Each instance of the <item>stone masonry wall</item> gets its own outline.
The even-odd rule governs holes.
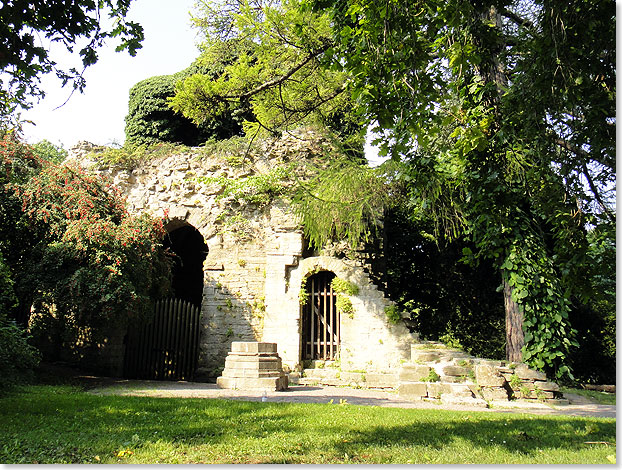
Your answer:
[[[237,153],[208,154],[201,148],[187,149],[141,165],[137,169],[99,168],[89,154],[95,150],[91,144],[82,143],[72,149],[69,156],[84,166],[108,176],[125,193],[130,210],[168,217],[168,232],[189,223],[202,234],[209,250],[204,266],[204,286],[202,306],[202,325],[198,377],[215,377],[219,375],[233,341],[267,341],[276,343],[285,368],[294,369],[300,363],[300,310],[298,294],[302,279],[313,269],[326,269],[359,285],[361,293],[352,299],[356,312],[353,319],[342,318],[342,360],[353,368],[382,368],[397,364],[407,356],[412,338],[405,327],[388,324],[384,309],[388,302],[369,280],[360,263],[325,257],[302,259],[303,239],[299,224],[289,209],[286,197],[274,197],[269,204],[249,203],[244,196],[244,191],[251,193],[255,189],[240,187],[241,197],[223,197],[225,181],[250,181],[249,177],[271,174],[277,168],[287,168],[288,176],[283,182],[286,188],[294,184],[291,172],[304,177],[304,163],[330,151],[330,143],[311,130],[306,130],[274,142],[268,142],[241,158],[242,149]]]

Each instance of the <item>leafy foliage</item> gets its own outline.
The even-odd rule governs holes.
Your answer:
[[[496,289],[500,276],[489,260],[483,260],[475,266],[463,263],[463,249],[472,245],[463,238],[450,241],[441,235],[434,236],[434,221],[428,216],[415,217],[410,209],[402,206],[387,211],[384,220],[384,251],[387,269],[386,277],[387,293],[396,303],[396,309],[404,313],[406,325],[424,339],[441,341],[449,345],[460,345],[462,349],[476,356],[500,359],[504,358],[505,351],[503,295]]]
[[[151,300],[162,294],[168,274],[168,265],[159,247],[165,233],[161,220],[155,220],[148,216],[132,217],[127,213],[124,202],[116,188],[84,173],[81,169],[65,165],[61,166],[48,166],[16,190],[23,204],[24,211],[34,225],[39,227],[43,235],[39,268],[30,280],[52,300],[58,310],[73,317],[78,325],[100,326],[111,321],[121,322],[129,317],[139,318],[148,311]]]
[[[264,135],[273,135],[305,125],[317,125],[332,128],[349,151],[359,154],[362,148],[361,126],[357,116],[353,111],[354,105],[343,92],[345,88],[345,74],[321,67],[321,60],[331,42],[329,16],[301,9],[299,0],[276,2],[261,0],[229,0],[225,2],[199,1],[199,13],[194,21],[206,37],[199,63],[210,68],[215,63],[225,64],[217,78],[208,74],[195,74],[178,83],[175,96],[172,100],[173,109],[180,112],[198,124],[236,109],[245,113],[244,129],[251,139]]]
[[[32,146],[33,152],[37,158],[57,164],[62,163],[66,158],[69,152],[61,145],[56,145],[45,139],[39,142],[38,142]]]
[[[32,148],[13,140],[5,139],[0,144],[3,167],[0,209],[8,218],[2,220],[0,250],[10,270],[19,302],[18,310],[10,314],[26,325],[33,303],[40,316],[48,317],[53,314],[60,325],[59,335],[54,338],[58,343],[68,339],[65,335],[88,327],[93,330],[93,341],[100,330],[112,323],[122,327],[124,323],[141,319],[149,310],[151,300],[166,292],[170,273],[169,262],[161,246],[164,233],[162,222],[148,216],[134,217],[127,213],[124,201],[116,189],[99,178],[85,173],[82,169],[38,160]]]
[[[205,120],[198,125],[170,108],[169,101],[175,94],[176,83],[192,75],[201,73],[214,79],[218,70],[222,65],[213,63],[211,67],[204,67],[194,64],[186,69],[173,75],[153,76],[138,83],[131,88],[129,98],[129,109],[125,121],[126,147],[131,147],[162,142],[180,143],[186,145],[195,146],[206,141],[211,138],[225,139],[242,133],[242,126],[238,121],[240,117],[233,112],[223,113],[216,118]]]
[[[116,51],[126,50],[134,57],[144,37],[142,26],[125,19],[132,0],[104,0],[96,2],[85,0],[66,2],[55,0],[30,4],[17,0],[3,1],[0,11],[0,69],[3,73],[0,85],[0,127],[10,126],[11,115],[18,107],[29,108],[32,104],[32,100],[46,95],[39,85],[40,75],[52,72],[65,84],[71,83],[74,89],[82,91],[85,86],[85,80],[82,74],[85,68],[97,62],[97,50],[107,39],[116,38],[119,42]],[[59,44],[71,53],[78,47],[83,70],[73,67],[68,70],[60,69],[51,54],[51,50],[42,45],[44,38],[48,44]],[[102,18],[103,13],[107,13],[111,27],[105,27]]]
[[[517,304],[524,317],[525,343],[523,354],[530,364],[563,375],[570,375],[567,365],[574,334],[569,321],[569,295],[579,295],[585,284],[581,281],[587,253],[586,226],[616,220],[611,208],[611,188],[615,187],[615,147],[613,133],[615,118],[615,10],[611,2],[508,2],[428,1],[416,5],[393,0],[383,3],[354,0],[318,0],[312,3],[318,11],[330,8],[334,30],[333,67],[350,73],[352,94],[361,106],[369,123],[376,122],[384,151],[410,163],[406,176],[411,206],[433,214],[439,228],[452,237],[465,236],[472,242],[464,257],[474,263],[490,258],[508,285],[507,305]]]
[[[294,209],[300,218],[304,228],[304,232],[311,245],[321,249],[328,241],[347,239],[352,247],[356,247],[361,240],[368,242],[390,199],[390,186],[380,169],[372,169],[345,159],[336,159],[325,168],[319,169],[316,176],[300,185],[293,199]]]
[[[290,169],[283,167],[276,167],[266,173],[261,173],[235,179],[223,177],[197,177],[197,181],[209,185],[218,185],[222,187],[222,191],[217,197],[218,199],[225,198],[231,198],[232,201],[239,204],[255,204],[262,207],[268,204],[274,197],[284,193],[290,174]]]
[[[39,364],[40,356],[37,350],[29,344],[23,330],[12,324],[0,320],[0,375],[2,379],[0,382],[0,391],[6,390],[18,383],[30,378],[35,367]]]

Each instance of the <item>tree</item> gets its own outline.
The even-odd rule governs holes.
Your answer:
[[[336,59],[331,64],[350,73],[352,93],[364,110],[368,122],[375,122],[384,134],[383,149],[397,159],[409,160],[410,197],[415,206],[431,209],[440,228],[452,235],[468,235],[475,249],[465,249],[465,258],[475,262],[483,257],[492,259],[501,275],[506,307],[507,351],[509,360],[524,360],[540,369],[546,368],[562,375],[569,373],[566,360],[574,338],[568,318],[570,296],[585,288],[581,281],[587,251],[586,226],[615,223],[611,197],[615,182],[615,8],[613,2],[570,1],[498,2],[439,1],[411,2],[397,1],[319,0],[312,3],[317,10],[331,9],[335,46],[327,55]]]
[[[0,123],[6,125],[10,123],[11,116],[19,107],[27,109],[32,106],[32,100],[43,97],[46,93],[38,87],[41,75],[53,72],[64,84],[71,83],[74,89],[82,91],[85,85],[83,74],[85,68],[98,62],[97,49],[103,45],[108,38],[118,39],[117,51],[126,50],[134,57],[144,37],[142,27],[138,24],[127,20],[126,16],[132,0],[103,0],[95,2],[90,0],[80,0],[68,2],[59,0],[30,2],[19,0],[9,0],[3,2],[0,12],[0,113]],[[43,42],[44,38],[51,44],[59,44],[72,54],[77,46],[82,65],[82,71],[73,67],[66,70],[59,68],[48,47]],[[108,22],[101,17],[107,11]]]
[[[241,120],[245,117],[235,110],[222,114],[216,118],[203,120],[200,124],[196,124],[186,117],[172,110],[169,102],[175,95],[175,87],[176,83],[191,75],[200,74],[210,76],[215,79],[222,70],[222,64],[215,64],[213,68],[203,67],[194,64],[186,69],[175,74],[151,77],[135,84],[130,91],[128,114],[125,119],[126,123],[125,131],[127,144],[131,146],[164,142],[181,143],[185,145],[195,146],[205,142],[210,138],[223,139],[242,134]]]
[[[575,342],[569,315],[572,299],[584,300],[592,287],[585,273],[589,250],[587,230],[591,225],[611,234],[616,221],[612,207],[615,186],[615,9],[612,2],[570,1],[412,1],[322,0],[272,2],[227,1],[223,10],[207,10],[203,23],[213,40],[205,51],[221,51],[225,36],[261,44],[260,53],[241,57],[217,82],[191,77],[181,85],[173,104],[197,120],[234,99],[252,104],[258,122],[246,124],[249,131],[276,130],[305,123],[305,117],[338,99],[347,100],[359,125],[375,125],[384,152],[403,162],[366,186],[379,197],[393,203],[396,194],[392,182],[403,181],[409,210],[427,212],[445,237],[465,240],[463,260],[470,263],[493,262],[505,302],[508,360],[526,362],[561,376],[570,374],[567,358]],[[377,204],[372,211],[351,211],[335,197],[335,189],[345,189],[346,200],[364,202],[357,185],[340,184],[341,171],[326,173],[327,181],[305,189],[306,196],[299,201],[307,235],[319,242],[338,233],[347,236],[366,236],[360,222],[370,223],[377,219]],[[352,166],[348,171],[362,173],[350,182],[364,181],[367,168]],[[329,224],[314,223],[325,217]],[[328,89],[316,85],[332,84]]]
[[[328,15],[300,9],[300,0],[276,2],[269,0],[230,0],[223,2],[199,1],[199,12],[194,21],[206,37],[198,64],[210,68],[222,63],[222,71],[216,74],[194,74],[177,83],[175,97],[171,100],[172,108],[199,124],[229,113],[240,114],[245,118],[243,125],[246,133],[252,140],[259,136],[275,135],[303,125],[314,125],[333,130],[345,148],[360,156],[363,144],[360,123],[345,89],[346,74],[322,67],[321,59],[332,43],[329,19]]]

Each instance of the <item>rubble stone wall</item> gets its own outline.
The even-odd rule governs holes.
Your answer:
[[[319,266],[360,284],[361,292],[351,300],[356,310],[353,319],[343,318],[342,360],[351,364],[353,368],[381,368],[395,365],[408,354],[411,337],[405,327],[389,324],[383,311],[388,302],[367,277],[360,261],[338,261],[334,258],[303,259],[303,235],[299,224],[289,208],[286,191],[270,199],[269,203],[249,202],[253,187],[245,188],[243,183],[258,175],[267,175],[279,168],[289,172],[282,182],[286,189],[294,184],[294,174],[304,177],[305,163],[331,151],[331,143],[312,130],[305,130],[276,141],[263,144],[249,154],[209,153],[200,148],[187,149],[149,161],[132,170],[117,168],[101,168],[90,155],[98,149],[84,142],[71,149],[70,156],[84,166],[109,177],[125,193],[130,211],[168,217],[168,232],[189,223],[201,233],[209,249],[204,265],[204,285],[202,307],[202,322],[198,377],[216,377],[220,374],[233,341],[275,341],[285,369],[295,369],[300,363],[300,310],[298,295],[302,279]],[[224,197],[226,183],[233,181],[242,182],[237,195]]]

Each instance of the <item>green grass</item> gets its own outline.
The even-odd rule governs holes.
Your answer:
[[[69,386],[28,386],[0,399],[0,463],[291,463],[455,463],[588,464],[611,463],[615,461],[615,419],[595,418],[549,417],[520,414],[388,408],[333,404],[302,404],[247,402],[228,400],[102,396],[90,394]]]
[[[576,388],[562,387],[561,388],[562,393],[570,393],[580,395],[593,401],[600,404],[611,405],[616,405],[616,394],[612,393],[590,390],[580,389]]]

